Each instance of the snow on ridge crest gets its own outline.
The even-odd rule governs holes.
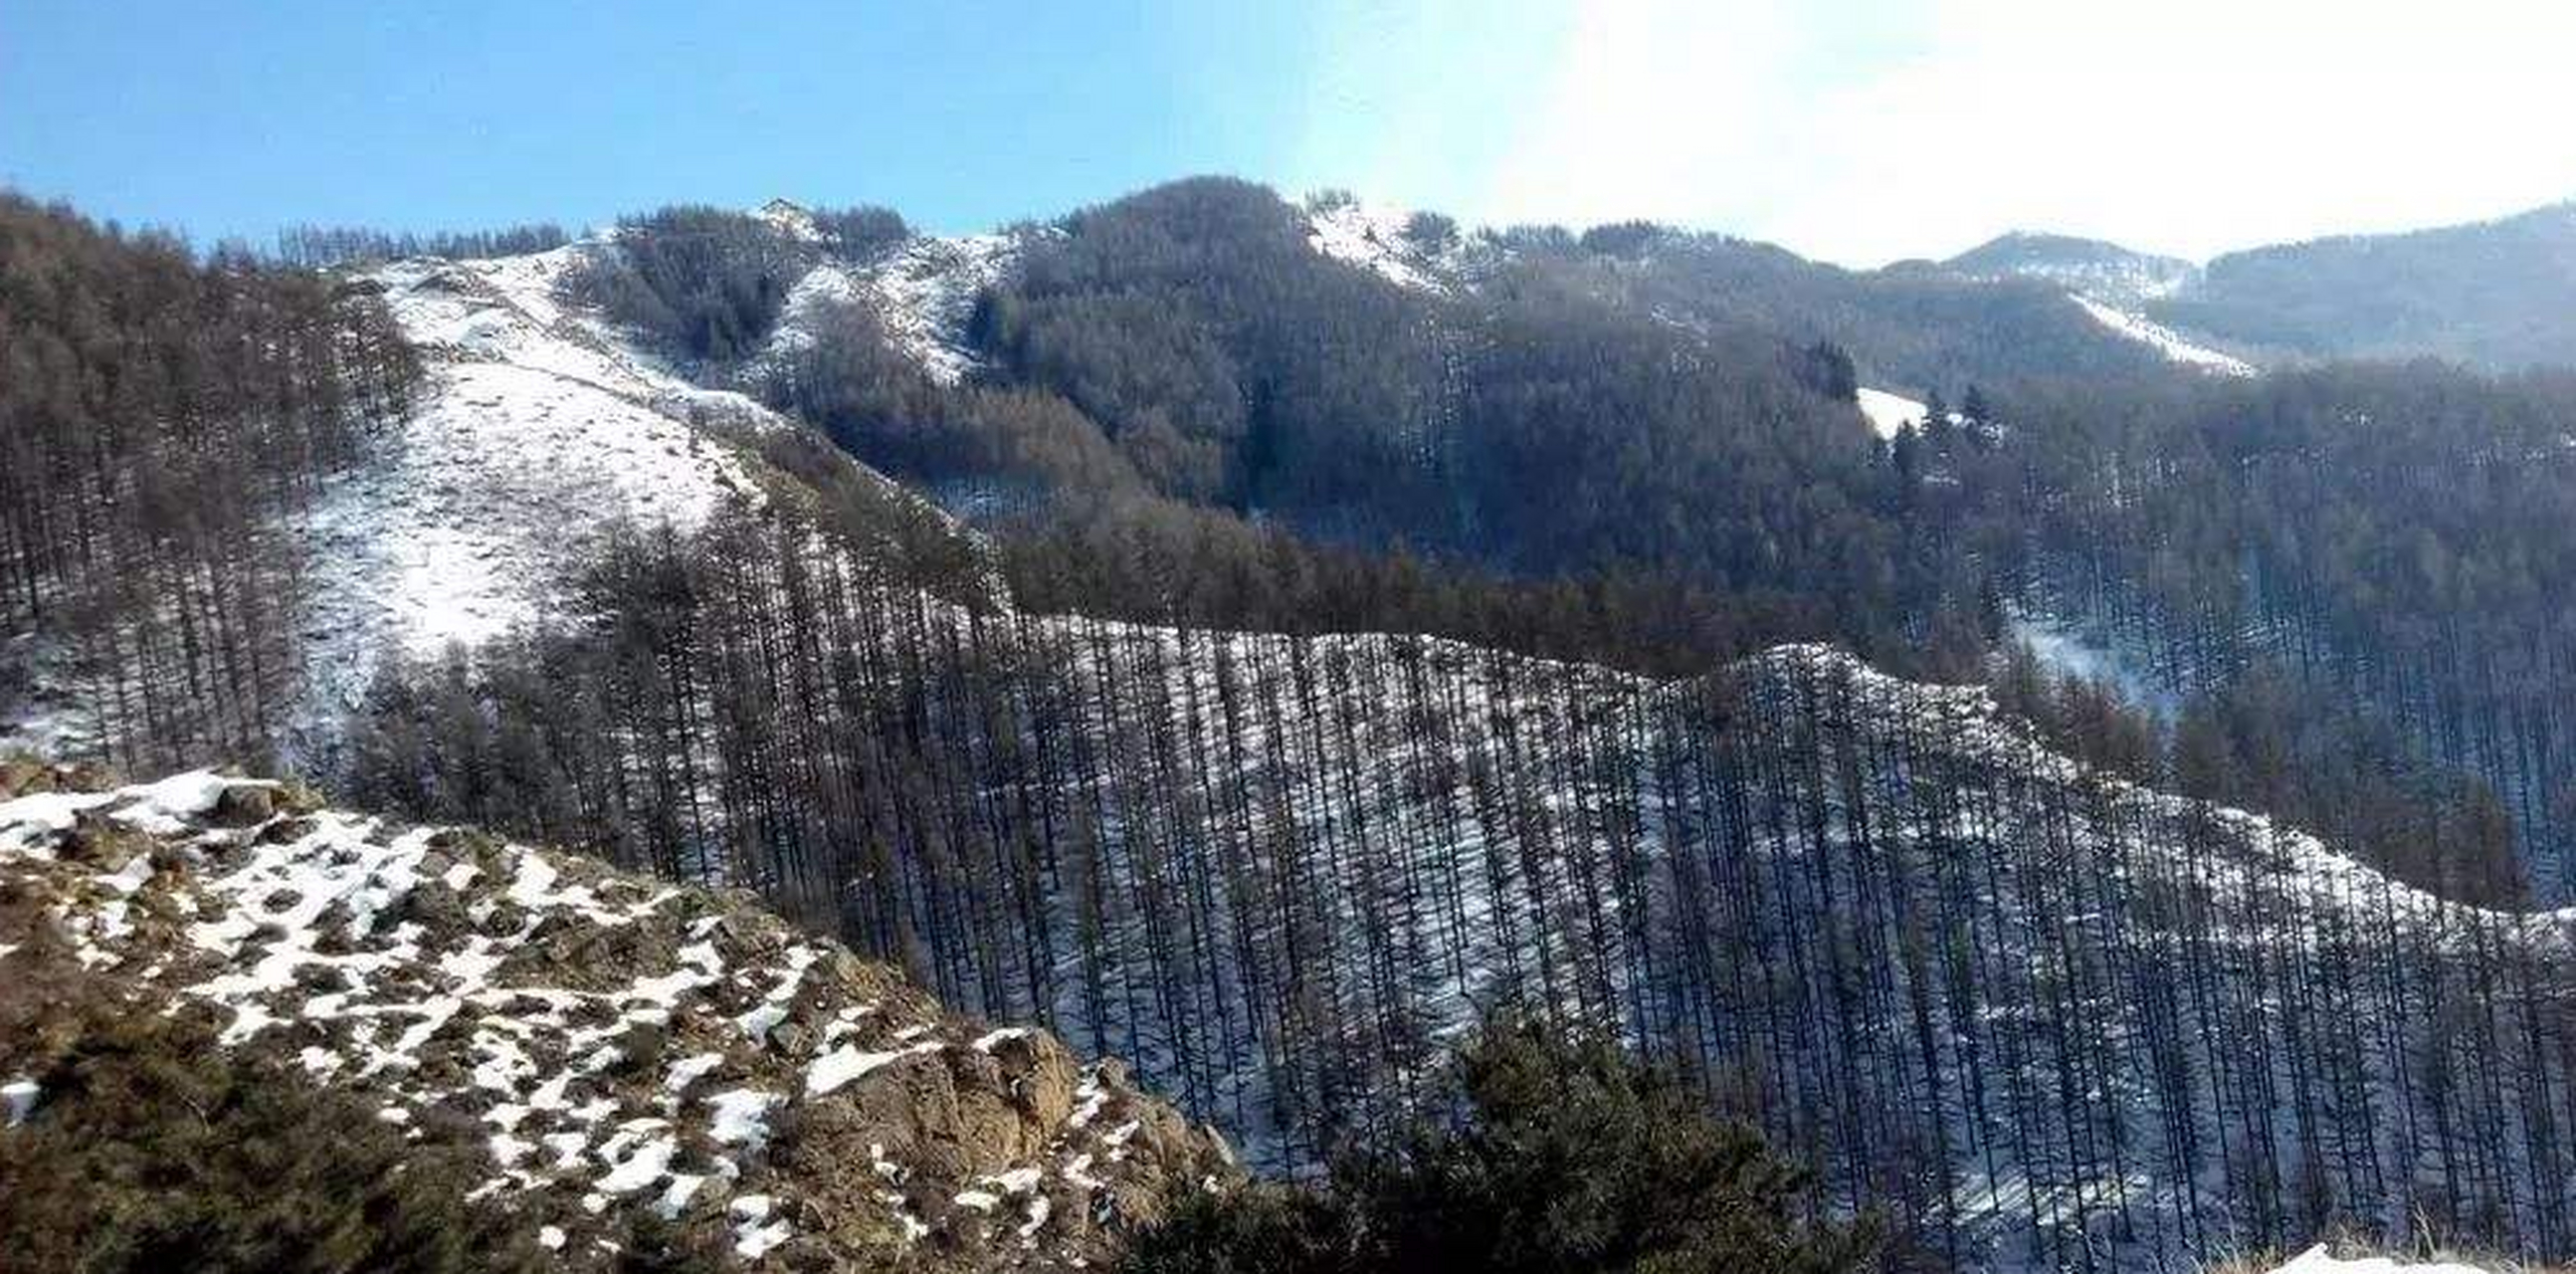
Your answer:
[[[1366,269],[1404,288],[1444,292],[1448,286],[1430,257],[1410,233],[1412,212],[1365,203],[1355,198],[1340,198],[1314,202],[1308,212],[1308,241],[1319,254]]]
[[[981,359],[966,336],[979,295],[1014,272],[1026,245],[1021,233],[998,232],[954,237],[914,235],[854,265],[827,257],[814,265],[791,287],[779,322],[746,371],[751,376],[777,366],[813,345],[816,316],[831,305],[860,305],[875,316],[889,342],[935,382],[954,385],[977,369]]]
[[[790,238],[800,242],[816,243],[821,241],[822,235],[813,213],[801,204],[785,198],[773,198],[760,207],[756,215]]]
[[[2118,802],[2173,815],[2195,810],[2234,835],[2242,846],[2286,858],[2290,876],[2307,888],[2372,899],[2387,915],[2419,920],[2438,915],[2482,917],[2506,929],[2554,942],[2576,942],[2576,906],[2522,912],[2449,900],[2390,876],[2305,830],[2279,822],[2271,816],[2172,793],[2102,771],[2048,746],[2028,723],[2002,714],[1991,689],[1981,684],[1947,685],[1910,681],[1879,670],[1846,649],[1826,642],[1778,645],[1746,659],[1737,668],[1747,676],[1797,684],[1836,679],[1849,685],[1854,699],[1880,720],[1932,723],[1957,755],[1993,757],[2002,770],[2099,790]]]

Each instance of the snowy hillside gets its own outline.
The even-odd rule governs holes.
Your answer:
[[[1043,1020],[1090,1049],[1133,1059],[1147,1083],[1226,1129],[1265,1165],[1309,1163],[1340,1130],[1376,1119],[1487,1005],[1540,1002],[1714,1070],[1754,1066],[1774,1135],[1823,1149],[1840,1198],[1886,1198],[1870,1164],[1886,1136],[1929,1147],[1944,1193],[1914,1200],[1915,1222],[2014,1269],[2049,1265],[2071,1244],[2102,1241],[2149,1260],[2186,1224],[2215,1245],[2300,1235],[2267,1174],[2324,1142],[2370,1147],[2325,1171],[2339,1213],[2374,1218],[2425,1205],[2424,1175],[2481,1152],[2422,1109],[2400,1122],[2351,1093],[2421,1088],[2429,1068],[2481,1043],[2439,1033],[2438,999],[2476,984],[2447,935],[2464,927],[2513,944],[2559,943],[2560,917],[2521,921],[2439,904],[2284,828],[2113,782],[2039,748],[1974,690],[1907,685],[1816,647],[1779,650],[1715,684],[1668,683],[1406,637],[1293,638],[1183,632],[1070,618],[984,615],[869,592],[864,571],[821,560],[822,595],[849,599],[819,630],[783,641],[790,664],[734,691],[722,665],[699,668],[703,720],[742,699],[829,685],[832,717],[798,724],[800,765],[825,785],[786,802],[799,826],[762,831],[829,879],[775,881],[783,892],[839,889],[869,950],[909,958],[947,1002],[1003,1020]],[[671,861],[729,863],[738,767],[766,765],[758,740],[681,740],[700,781],[614,812],[618,826],[708,830]],[[2285,999],[2271,961],[2369,956],[2417,969],[2410,984]],[[517,364],[622,357],[575,318],[520,344],[506,312],[493,337],[521,391],[549,382]],[[975,807],[934,818],[835,807],[833,793],[917,790],[925,774]],[[2226,1130],[2150,1154],[2102,1147],[2105,1127],[2178,1129],[2218,1119]],[[482,329],[481,306],[435,307],[399,279],[420,330]],[[1969,954],[1965,969],[1907,968],[1887,953],[1936,939]],[[775,639],[702,615],[699,652]],[[2520,1155],[2481,1169],[2524,1190],[2545,1165]],[[874,704],[903,712],[901,759],[860,746],[892,727]],[[2176,966],[2195,968],[2194,1013],[2167,1013]],[[2195,1183],[2231,1173],[2234,1214],[2217,1216]],[[2336,1087],[2292,1090],[2293,1069],[2331,1066]],[[2346,1041],[2334,1022],[2381,1022],[2376,1041]],[[1889,394],[1881,418],[1920,413]],[[2501,1104],[2478,1115],[2521,1128]]]
[[[2282,1247],[2318,1232],[2304,1199],[2371,1233],[2428,1209],[2508,1244],[2540,1240],[2489,1202],[2564,1189],[2545,1126],[2511,1094],[2565,1073],[2549,1042],[2576,1028],[2576,986],[2562,986],[2570,914],[2517,915],[2446,903],[2267,819],[2141,788],[2051,752],[1980,689],[1905,683],[1822,646],[1782,647],[1712,678],[1666,682],[1418,637],[1250,635],[956,609],[864,590],[863,576],[826,563],[795,571],[797,584],[849,602],[754,632],[730,605],[697,614],[688,647],[711,652],[769,639],[783,654],[747,678],[712,658],[695,667],[704,718],[763,695],[825,704],[785,745],[814,786],[772,776],[770,742],[716,738],[677,743],[700,780],[667,802],[646,793],[600,815],[605,826],[684,829],[665,853],[684,863],[756,824],[788,897],[833,887],[863,949],[904,953],[943,1000],[999,1019],[1044,1021],[1083,1047],[1132,1059],[1147,1084],[1224,1129],[1257,1165],[1311,1165],[1337,1138],[1386,1118],[1451,1040],[1495,1005],[1542,1005],[1735,1084],[1778,1142],[1812,1148],[1837,1201],[1894,1208],[1914,1235],[1991,1269],[2171,1267],[2175,1257]],[[723,794],[757,789],[793,811],[786,823]],[[910,784],[931,812],[885,800]],[[2402,969],[2385,981],[2316,970]],[[870,742],[900,730],[899,756]]]
[[[1440,294],[1456,293],[1475,286],[1511,261],[1512,251],[1487,230],[1459,228],[1441,219],[1336,193],[1310,198],[1304,206],[1308,244],[1322,256],[1361,268],[1404,288]]]
[[[2071,298],[2102,326],[2122,336],[2154,348],[2172,362],[2221,375],[2252,376],[2258,371],[2253,365],[2233,356],[2197,343],[2167,327],[2082,294],[2071,294]]]
[[[751,375],[775,365],[811,344],[810,320],[820,307],[856,303],[873,313],[896,348],[916,361],[934,380],[953,385],[977,366],[977,355],[966,336],[978,294],[1013,271],[1024,248],[1024,235],[1041,231],[1019,231],[956,237],[913,235],[855,265],[826,257],[815,262],[790,290],[779,324],[751,364]],[[773,218],[781,216],[794,205],[771,204]]]
[[[1882,438],[1893,438],[1906,424],[1919,424],[1924,420],[1927,409],[1924,403],[1889,392],[1864,386],[1857,390],[1857,405],[1874,432]]]
[[[1081,1064],[1049,1036],[952,1018],[898,976],[728,896],[670,887],[466,830],[397,828],[266,783],[196,772],[137,787],[83,791],[72,773],[12,765],[0,778],[1,978],[207,1017],[223,1046],[363,1098],[414,1138],[470,1135],[488,1154],[488,1175],[470,1197],[495,1200],[573,1267],[606,1265],[610,1223],[641,1209],[711,1233],[740,1261],[781,1269],[918,1261],[938,1270],[1077,1265],[1100,1256],[1122,1226],[1158,1207],[1162,1190],[1228,1173],[1221,1146],[1130,1086],[1116,1062]],[[12,1125],[45,1120],[59,1044],[34,1033],[0,1040],[0,1079]]]
[[[614,525],[695,527],[721,500],[762,498],[738,440],[792,426],[739,394],[700,389],[633,354],[557,295],[557,285],[585,254],[613,250],[605,241],[587,241],[533,256],[485,261],[411,260],[391,263],[366,275],[430,366],[422,403],[357,469],[335,479],[298,530],[313,550],[315,584],[304,621],[309,677],[290,743],[299,756],[324,751],[383,653],[432,657],[452,642],[474,645],[562,607],[569,574],[596,553]]]
[[[327,770],[345,712],[356,704],[381,656],[436,657],[452,643],[472,647],[566,607],[570,578],[618,528],[693,530],[727,500],[758,508],[780,479],[753,455],[762,438],[804,427],[737,391],[696,385],[568,295],[568,279],[590,259],[619,251],[614,231],[535,255],[482,260],[406,259],[365,273],[430,369],[420,405],[351,472],[336,478],[294,532],[313,552],[315,582],[303,621],[307,687],[290,723],[289,759]],[[1012,240],[991,236],[968,240],[913,239],[861,272],[818,263],[800,281],[773,343],[791,348],[798,305],[826,295],[854,296],[876,307],[901,345],[934,373],[955,377],[966,365],[961,336],[976,290],[1013,260]],[[900,488],[851,461],[850,469],[892,491]]]
[[[2191,294],[2203,281],[2202,268],[2182,259],[2139,253],[2105,241],[2014,231],[1942,263],[1945,269],[1968,279],[2031,279],[2057,286],[2106,330],[2152,348],[2172,362],[2217,374],[2240,376],[2255,374],[2256,369],[2243,359],[2212,348],[2143,315],[2151,303]]]
[[[2148,1269],[2186,1227],[2215,1247],[2298,1233],[2259,1193],[2228,1221],[2194,1193],[2221,1174],[2277,1172],[2332,1144],[2369,1147],[2322,1177],[2331,1198],[2371,1224],[2391,1224],[2490,1143],[2435,1134],[2423,1087],[2488,1045],[2451,1034],[2440,1006],[2482,977],[2460,937],[2537,953],[2563,953],[2568,915],[2519,918],[2445,905],[2268,820],[2119,784],[2042,749],[1974,690],[1908,685],[1819,648],[1781,649],[1743,669],[1738,701],[1693,684],[1665,685],[1408,639],[1349,638],[1302,651],[1277,640],[1110,629],[1069,630],[1044,659],[1067,669],[1066,702],[1099,704],[1098,748],[1145,768],[1164,750],[1211,746],[1188,816],[1122,796],[1140,775],[1117,768],[1004,789],[1037,807],[1103,792],[1113,804],[1078,823],[1077,841],[1211,887],[1160,898],[1112,870],[1104,887],[1133,906],[1082,947],[1044,937],[1081,929],[1079,896],[1039,890],[1037,933],[985,930],[940,963],[954,995],[971,995],[982,948],[1001,941],[1059,969],[1053,999],[997,1001],[1136,1052],[1149,1076],[1274,1160],[1303,1152],[1261,1134],[1275,1117],[1422,1064],[1421,1042],[1450,1038],[1494,1002],[1543,1002],[1710,1069],[1757,1065],[1774,1136],[1820,1147],[1847,1198],[1887,1198],[1868,1165],[1889,1142],[1949,1147],[1927,1222],[1998,1268],[2052,1268],[2087,1241]],[[2286,967],[2364,962],[2410,969],[2403,986],[2283,987]],[[2555,1013],[2487,996],[2515,1025],[2494,1038],[2502,1074],[2551,1063],[2504,1041]],[[1329,991],[1321,1020],[1269,999],[1282,978]],[[2174,1138],[2224,1117],[2239,1121],[2179,1142],[2116,1149],[2105,1129]],[[2519,1144],[2532,1129],[2492,1091],[2473,1100]],[[2491,1164],[2506,1179],[2537,1182],[2548,1162],[2515,1152]],[[1952,951],[1950,968],[1898,963],[1912,942]],[[1721,701],[1750,725],[1732,742],[1707,731]],[[1332,705],[1323,722],[1270,708],[1304,694]],[[1088,997],[1104,984],[1130,997],[1105,1019]]]

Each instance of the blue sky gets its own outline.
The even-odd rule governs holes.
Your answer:
[[[1188,172],[1233,172],[1297,193],[1327,185],[1488,222],[1646,217],[1762,237],[1853,264],[1954,252],[2008,227],[2064,229],[2195,256],[2259,241],[2469,219],[2576,196],[2576,82],[2559,63],[2576,43],[2576,5],[2518,0],[2375,6],[2313,0],[2167,0],[2153,7],[2067,0],[1855,0],[1851,3],[1636,0],[983,3],[486,3],[476,0],[195,3],[10,0],[0,6],[0,181],[130,222],[174,225],[205,241],[301,221],[435,230],[550,218],[575,225],[666,202],[886,202],[933,229],[964,230],[1060,211]]]

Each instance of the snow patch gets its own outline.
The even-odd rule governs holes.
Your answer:
[[[932,1041],[912,1045],[889,1052],[870,1052],[846,1045],[816,1058],[809,1068],[807,1076],[807,1096],[812,1097],[828,1094],[882,1067],[912,1055],[937,1051],[945,1047],[941,1042]]]
[[[22,1125],[34,1108],[41,1094],[40,1085],[32,1078],[22,1077],[0,1084],[0,1109],[5,1109],[5,1125],[12,1127]]]
[[[1857,405],[1874,432],[1883,439],[1892,439],[1906,425],[1923,421],[1927,409],[1925,404],[1887,391],[1861,386],[1857,391]]]
[[[1410,211],[1377,206],[1352,199],[1329,201],[1309,211],[1308,243],[1321,255],[1366,269],[1402,287],[1427,291],[1447,290],[1424,248],[1408,233],[1413,215]]]
[[[2134,314],[2123,311],[2079,293],[2069,293],[2070,297],[2097,322],[2118,335],[2153,347],[2169,361],[2221,375],[2252,376],[2258,371],[2253,365],[2232,356],[2195,343],[2171,329]]]
[[[757,1261],[792,1235],[792,1229],[785,1220],[768,1220],[774,1208],[773,1197],[763,1194],[748,1194],[733,1198],[728,1207],[728,1214],[735,1224],[736,1241],[734,1247],[736,1254],[746,1260]]]
[[[80,813],[106,804],[114,798],[113,793],[39,793],[0,803],[0,857],[19,855],[50,858],[49,845],[60,835],[71,831]]]
[[[709,1101],[713,1112],[709,1127],[709,1137],[720,1144],[757,1148],[766,1143],[768,1136],[767,1122],[771,1114],[785,1099],[779,1095],[749,1090],[733,1090],[718,1094]]]
[[[1028,1028],[1011,1027],[993,1030],[974,1040],[972,1046],[977,1052],[990,1053],[1002,1043],[1027,1037],[1032,1033]]]
[[[2273,1274],[2485,1274],[2478,1267],[2452,1262],[2402,1263],[2386,1257],[2338,1258],[2331,1255],[2327,1247],[2321,1243],[2277,1269]]]

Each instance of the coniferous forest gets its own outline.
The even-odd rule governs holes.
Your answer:
[[[1335,1183],[1300,1204],[1361,1247],[1385,1197],[1477,1155],[1473,1121],[1422,1144],[1425,1111],[1530,1118],[1451,1069],[1512,1066],[1515,1021],[1626,1049],[1647,1080],[1568,1054],[1617,1120],[1680,1092],[1723,1122],[1670,1151],[1849,1256],[1891,1268],[2162,1269],[2343,1233],[2576,1257],[2576,982],[2565,903],[2576,879],[2576,579],[2576,376],[2422,361],[2303,364],[2236,379],[2185,369],[2103,329],[2059,289],[1911,267],[1855,272],[1655,225],[1474,231],[1418,215],[1386,249],[1416,279],[1318,251],[1313,227],[1348,204],[1197,178],[991,236],[945,330],[889,300],[966,252],[885,211],[662,209],[581,238],[544,225],[462,235],[300,228],[265,253],[108,229],[18,198],[0,205],[0,706],[33,705],[45,748],[142,772],[215,762],[300,772],[371,809],[528,835],[677,880],[736,887],[909,973],[957,1011],[1046,1026],[1218,1127],[1254,1168]],[[618,360],[617,402],[692,428],[739,474],[699,517],[619,516],[531,617],[485,642],[387,648],[322,752],[284,748],[303,687],[314,501],[403,448],[419,407],[492,370],[571,378],[575,359]],[[1854,396],[1879,384],[1921,393],[1920,420],[1874,432]],[[1152,1269],[1261,1216],[1199,1216]],[[425,326],[433,302],[477,316],[456,330]]]
[[[78,748],[138,769],[159,769],[217,755],[257,761],[270,753],[299,673],[293,614],[308,562],[293,523],[327,476],[356,462],[378,432],[405,412],[421,373],[415,353],[363,288],[230,249],[200,257],[175,239],[101,231],[67,210],[6,196],[0,205],[0,509],[0,610],[16,641],[0,687],[80,700],[90,711]]]

